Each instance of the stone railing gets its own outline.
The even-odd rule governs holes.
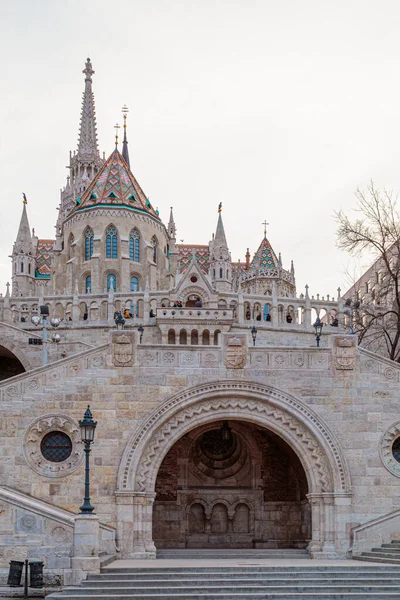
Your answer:
[[[400,509],[374,519],[355,527],[351,531],[351,535],[352,543],[351,552],[356,555],[364,551],[368,551],[373,547],[379,546],[384,543],[389,543],[393,540],[400,540]]]
[[[233,321],[233,310],[226,308],[219,308],[215,309],[203,307],[199,308],[193,307],[194,308],[182,307],[171,307],[169,308],[157,308],[156,315],[157,321],[161,323],[168,320],[187,321],[185,320],[196,321],[210,321],[229,322]]]

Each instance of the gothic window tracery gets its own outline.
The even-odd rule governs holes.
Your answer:
[[[118,258],[118,240],[117,231],[114,225],[110,225],[106,231],[106,258]]]
[[[92,229],[88,228],[85,233],[85,261],[90,260],[91,256],[92,258],[94,243],[94,234]]]
[[[131,231],[130,236],[130,260],[137,262],[141,261],[140,260],[140,235],[138,230],[135,229]]]

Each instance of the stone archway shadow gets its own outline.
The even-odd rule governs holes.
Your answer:
[[[135,530],[130,532],[129,548],[125,548],[124,553],[127,557],[154,552],[151,530],[151,514],[157,473],[165,455],[182,436],[200,425],[221,419],[233,419],[254,423],[272,431],[282,438],[296,453],[306,473],[313,516],[313,537],[310,547],[311,552],[322,557],[337,556],[334,542],[345,534],[337,530],[342,525],[336,525],[334,505],[338,497],[341,504],[350,504],[351,486],[349,471],[337,440],[319,416],[300,400],[290,394],[266,385],[243,381],[221,381],[199,385],[184,391],[166,400],[149,415],[137,428],[128,442],[122,459],[118,475],[117,504],[133,504],[132,520]],[[121,537],[126,537],[121,530]]]

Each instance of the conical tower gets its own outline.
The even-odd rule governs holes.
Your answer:
[[[26,296],[34,293],[35,261],[35,253],[27,213],[27,201],[24,193],[23,208],[17,237],[13,247],[11,258],[12,258],[12,295],[15,296],[19,295]]]
[[[217,291],[229,292],[232,288],[232,266],[230,254],[226,239],[222,218],[222,203],[220,203],[218,210],[218,221],[215,235],[209,245],[210,249],[210,272],[213,285]]]

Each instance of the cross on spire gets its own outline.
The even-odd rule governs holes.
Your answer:
[[[264,236],[266,239],[266,229],[268,224],[269,226],[269,224],[266,220],[262,223],[264,226]]]

